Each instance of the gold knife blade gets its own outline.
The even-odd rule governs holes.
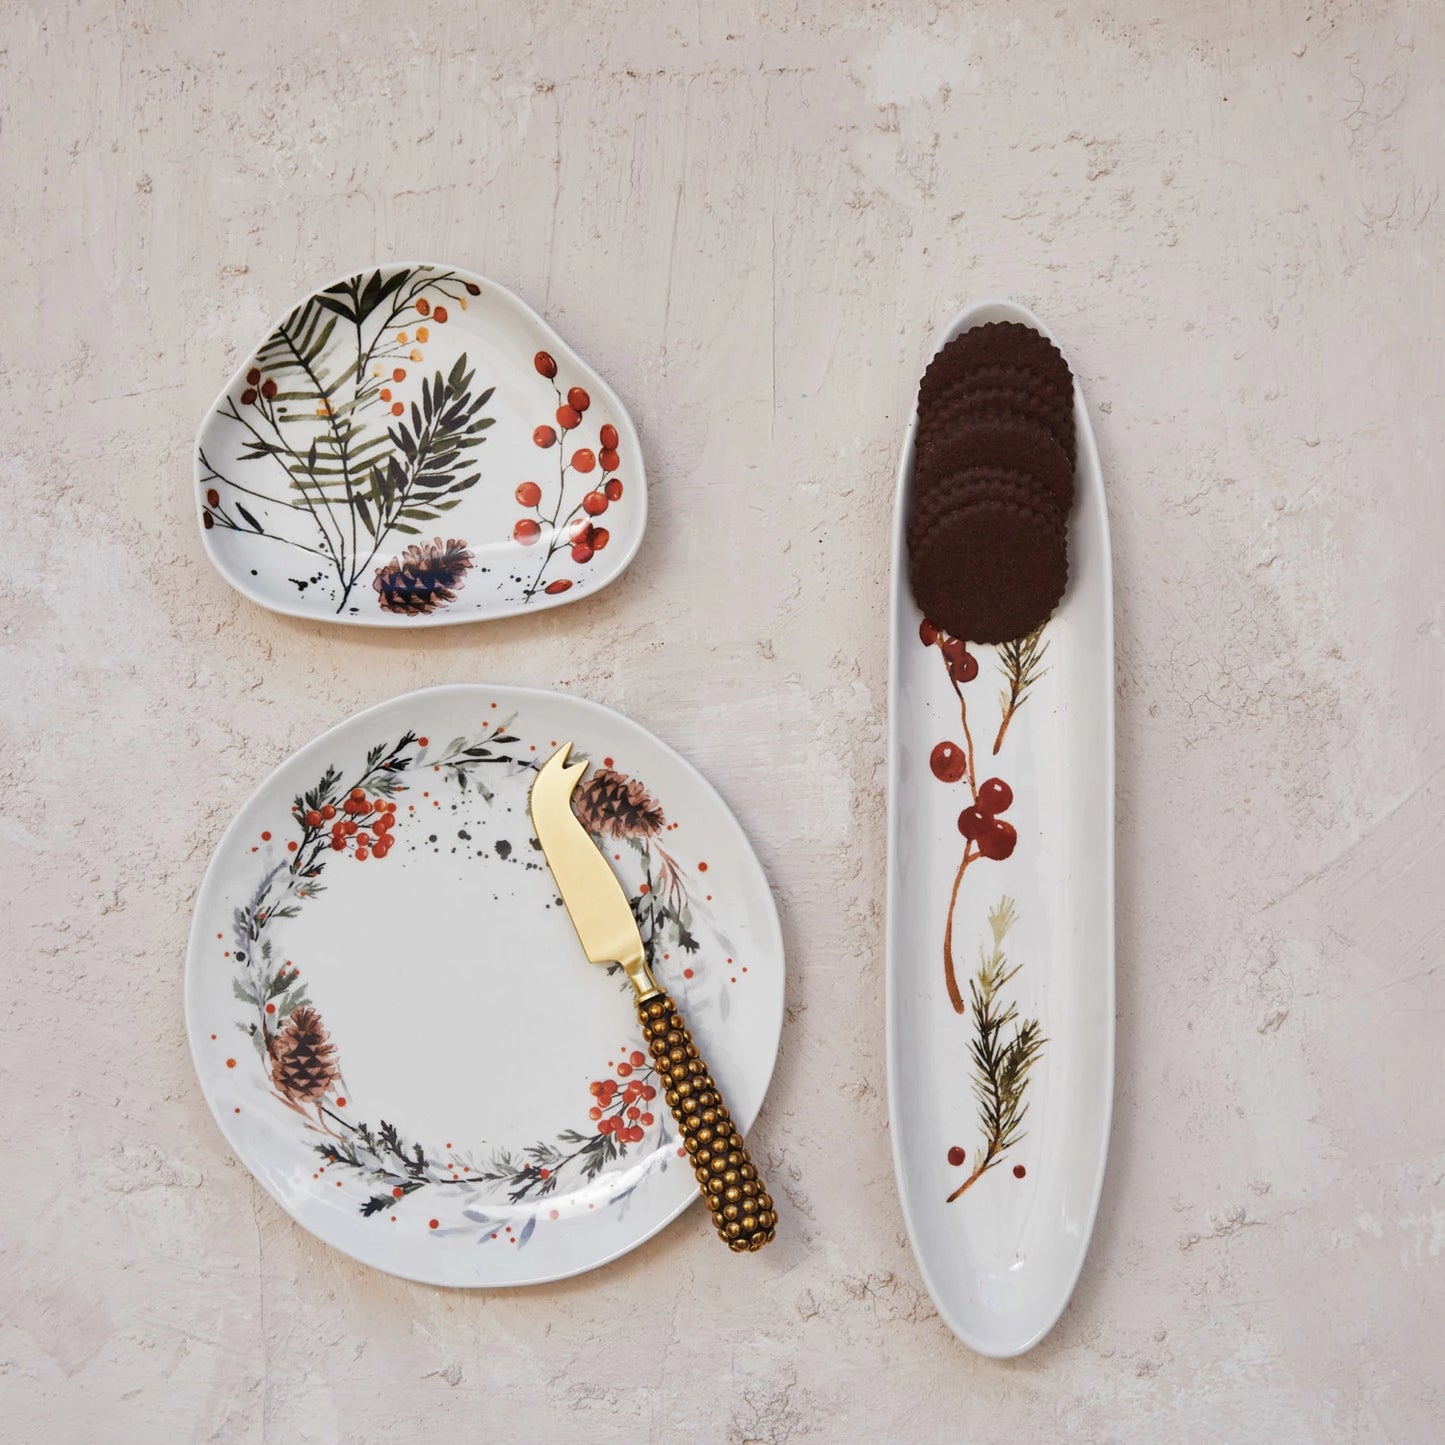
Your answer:
[[[584,759],[568,765],[572,742],[563,743],[541,768],[530,789],[529,807],[536,834],[587,958],[591,963],[621,963],[636,992],[637,1012],[655,1071],[717,1232],[733,1252],[755,1252],[775,1238],[777,1219],[774,1205],[678,1007],[650,975],[641,937],[627,897],[606,859],[572,811],[571,797],[588,765]]]
[[[661,992],[648,970],[642,940],[628,900],[609,864],[574,814],[570,799],[589,764],[585,759],[568,764],[572,742],[563,743],[541,768],[530,789],[529,806],[534,828],[587,958],[592,964],[619,963],[638,992],[639,1001]]]

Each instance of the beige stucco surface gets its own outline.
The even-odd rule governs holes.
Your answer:
[[[0,273],[0,758],[6,930],[0,1046],[0,1435],[7,1441],[819,1440],[1427,1440],[1438,1438],[1445,1226],[1441,1112],[1442,634],[1442,135],[1445,10],[1416,2],[769,5],[28,3],[0,14],[0,159],[6,246]],[[191,906],[211,849],[242,797],[292,748],[364,704],[415,686],[465,678],[560,687],[627,710],[702,767],[745,822],[775,885],[790,954],[787,1022],[775,1084],[753,1140],[781,1197],[781,1239],[746,1263],[718,1248],[700,1211],[603,1271],[554,1287],[492,1295],[441,1292],[367,1272],[293,1226],[228,1152],[198,1093],[181,1022],[181,966]],[[936,1318],[905,1240],[890,1158],[882,1050],[886,543],[893,469],[915,377],[934,328],[964,301],[990,294],[1018,297],[1058,330],[1079,370],[1098,426],[1114,531],[1118,636],[1118,1066],[1114,1142],[1095,1241],[1071,1309],[1039,1350],[1011,1364],[971,1356]],[[194,525],[189,448],[198,417],[265,323],[311,285],[355,264],[443,259],[487,272],[540,310],[617,385],[639,424],[652,481],[652,526],[627,578],[590,603],[496,625],[377,637],[274,617],[235,595],[205,561]]]

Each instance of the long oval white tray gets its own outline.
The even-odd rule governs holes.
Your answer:
[[[1114,810],[1113,645],[1110,544],[1100,465],[1085,405],[1076,383],[1077,497],[1069,528],[1070,582],[1063,602],[1041,633],[1033,656],[991,646],[972,647],[979,672],[955,686],[944,649],[919,631],[924,620],[910,593],[904,527],[913,481],[916,414],[909,427],[900,463],[892,548],[887,985],[890,1114],[896,1172],[909,1235],[928,1289],[948,1325],[968,1346],[988,1356],[1011,1357],[1034,1347],[1060,1318],[1081,1272],[1100,1196],[1111,1118],[1114,1036],[1113,818]],[[966,856],[957,815],[972,799],[964,767],[972,754],[975,784],[998,777],[1013,791],[1005,817],[1017,830],[1017,847],[1005,860]],[[991,321],[1019,321],[1048,334],[1036,317],[1014,303],[989,300],[961,311],[938,340]],[[991,1153],[1000,1131],[985,1116],[1014,1109],[1014,1128]],[[1011,710],[1015,682],[1029,682]]]

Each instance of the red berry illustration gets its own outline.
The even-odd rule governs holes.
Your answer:
[[[615,426],[608,422],[599,429],[599,439],[601,447],[611,450],[615,450],[619,442],[619,435]]]
[[[978,839],[981,833],[990,823],[990,817],[975,806],[971,806],[961,811],[957,820],[958,830],[964,838],[972,842]]]
[[[415,303],[416,309],[420,315],[427,316],[430,312],[430,304],[424,296],[418,298]]]
[[[545,351],[539,351],[534,358],[534,365],[537,372],[542,376],[549,379],[555,377],[557,370],[557,365],[553,357]]]
[[[603,490],[607,499],[612,502],[620,500],[623,494],[623,483],[619,480],[614,478],[607,481]]]
[[[966,775],[967,765],[965,753],[959,745],[949,741],[945,741],[935,745],[930,757],[930,766],[934,776],[943,782],[951,784],[959,781]]]
[[[599,453],[599,460],[604,470],[608,472],[615,471],[619,465],[620,459],[616,450],[604,446]]]
[[[219,502],[219,495],[217,490],[213,489],[209,489],[206,493],[206,500],[209,505],[213,507],[218,506]]]
[[[322,816],[319,810],[308,810],[305,816],[305,822],[308,828],[316,828],[320,826],[322,822]]]
[[[248,406],[254,403],[257,398],[257,391],[252,388],[248,388],[243,391],[241,399],[242,404]]]
[[[541,535],[541,525],[533,518],[521,518],[515,524],[513,530],[513,540],[526,546],[535,543]]]
[[[950,674],[957,682],[965,684],[972,681],[978,674],[979,668],[977,657],[965,650],[959,658],[949,658],[948,663]]]
[[[246,373],[246,380],[249,385],[254,386],[258,385],[261,379],[261,373],[258,369],[253,367]]]
[[[939,629],[929,620],[925,619],[920,623],[919,632],[920,639],[924,646],[934,646],[939,640]]]
[[[610,534],[606,528],[591,528],[589,534],[589,542],[595,551],[600,551],[606,547],[610,539]]]
[[[274,379],[268,379],[261,385],[261,393],[264,398],[268,400],[274,399],[278,393],[279,388]]]
[[[579,565],[589,563],[594,554],[594,549],[582,541],[572,547],[571,554],[573,561]]]
[[[1026,1175],[1027,1171],[1025,1165],[1018,1164],[1013,1167],[1013,1174],[1016,1179],[1023,1179]]]
[[[203,511],[203,525],[206,530],[211,530],[214,526],[214,519],[210,511]]]
[[[334,819],[336,811],[334,805],[326,804],[321,808],[321,813],[324,820]]]
[[[570,405],[565,404],[557,409],[556,414],[557,423],[564,431],[576,428],[581,422],[581,415],[579,411]]]
[[[549,584],[544,591],[549,595],[557,595],[570,589],[573,585],[570,579],[559,579]]]
[[[984,812],[993,815],[1007,811],[1013,800],[1013,794],[1009,784],[998,778],[991,778],[979,785],[977,799],[978,805]]]
[[[402,415],[405,410],[403,403],[399,402],[394,402],[391,408],[392,415],[398,416]]]
[[[574,518],[569,524],[569,540],[574,543],[584,540],[592,530],[590,522],[585,516]]]
[[[479,295],[481,290],[480,286],[471,282],[465,282],[464,285],[469,294],[475,297]]]
[[[590,473],[596,467],[596,457],[592,450],[587,448],[582,448],[573,453],[571,464],[576,471],[583,473]]]
[[[541,448],[549,448],[556,442],[557,436],[553,428],[546,425],[540,425],[534,430],[533,437],[534,443]]]
[[[540,486],[534,481],[525,481],[516,488],[515,495],[517,502],[524,507],[532,508],[537,506],[541,499],[542,494]]]
[[[941,644],[941,649],[947,659],[951,662],[960,662],[968,655],[966,643],[962,639],[954,637],[943,637]]]
[[[567,393],[568,402],[579,412],[584,412],[590,407],[590,396],[584,389],[578,386],[574,386]]]
[[[443,306],[436,306],[432,312],[433,320],[438,324],[445,324],[448,319],[448,314],[447,309]]]
[[[595,516],[600,515],[608,509],[608,497],[602,492],[593,490],[583,497],[582,504],[585,511],[590,515]]]
[[[390,403],[393,398],[393,393],[389,387],[382,387],[379,392],[380,399],[384,402]]]
[[[955,1167],[961,1166],[965,1162],[966,1152],[962,1147],[955,1145],[950,1148],[947,1153],[947,1157],[949,1164]]]
[[[981,854],[988,858],[1000,861],[1009,857],[1015,849],[1017,834],[1013,826],[1000,818],[990,817],[976,837],[976,844]]]
[[[393,381],[399,383],[404,380],[406,376],[406,372],[404,368],[398,367],[394,369],[392,377]]]

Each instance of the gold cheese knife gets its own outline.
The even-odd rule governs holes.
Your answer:
[[[719,1235],[734,1252],[752,1252],[772,1241],[777,1224],[773,1203],[677,1006],[651,976],[637,923],[622,887],[605,858],[572,811],[571,797],[589,763],[584,759],[568,765],[572,742],[565,742],[540,769],[530,790],[530,810],[536,834],[589,963],[620,963],[635,989],[637,1010],[652,1061]]]

